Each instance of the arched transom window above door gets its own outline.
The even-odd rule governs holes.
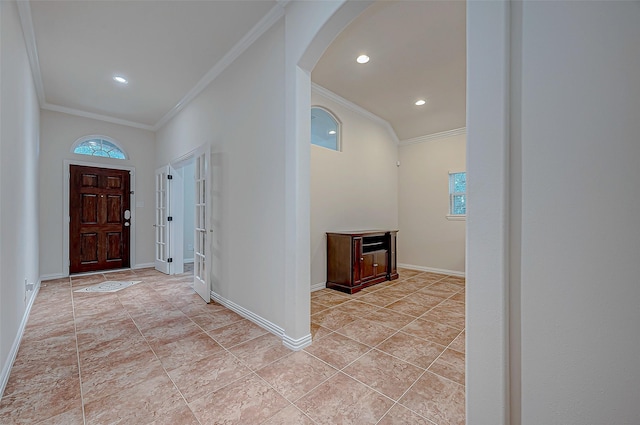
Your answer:
[[[96,135],[80,137],[73,145],[71,151],[76,154],[119,159],[128,159],[126,152],[122,149],[116,141],[106,136]]]
[[[326,109],[318,106],[313,106],[311,109],[311,143],[315,145],[323,147],[337,151],[341,151],[340,140],[340,123],[333,113]]]

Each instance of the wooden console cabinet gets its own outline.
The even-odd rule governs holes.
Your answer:
[[[327,287],[352,294],[368,286],[385,281],[397,279],[396,242],[397,230],[386,231],[382,230],[372,230],[368,231],[327,233]]]

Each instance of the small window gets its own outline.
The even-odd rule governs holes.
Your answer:
[[[115,141],[104,136],[86,136],[77,140],[73,145],[72,152],[77,154],[93,156],[104,157],[119,159],[127,159],[126,153],[119,147]]]
[[[466,185],[466,172],[459,172],[455,173],[449,173],[449,213],[448,218],[464,218],[466,215],[466,198],[467,194]]]
[[[330,111],[320,107],[311,107],[311,144],[338,151],[340,151],[340,123]]]

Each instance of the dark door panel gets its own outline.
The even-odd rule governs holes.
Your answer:
[[[95,271],[129,267],[130,237],[130,227],[125,225],[124,212],[130,208],[130,171],[70,165],[70,273]]]

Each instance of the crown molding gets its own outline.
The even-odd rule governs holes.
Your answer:
[[[153,126],[153,132],[159,129],[175,116],[190,102],[195,98],[231,64],[259,38],[277,22],[285,13],[284,7],[289,1],[281,1],[272,8],[242,39],[213,66],[191,90],[168,112]]]
[[[327,89],[313,82],[311,83],[312,91],[337,103],[344,107],[365,117],[383,126],[387,131],[396,144],[400,143],[397,135],[389,122],[350,101]]]
[[[76,109],[65,107],[59,105],[51,104],[45,102],[41,107],[42,109],[57,112],[65,113],[71,115],[103,121],[114,124],[122,125],[150,131],[155,131],[153,126],[117,118]]]
[[[45,98],[43,82],[40,67],[36,40],[31,11],[30,2],[27,0],[16,2],[20,19],[28,57],[32,73],[37,96],[41,108],[45,103]]]
[[[461,128],[455,129],[418,137],[404,140],[400,141],[399,145],[403,146],[408,145],[422,143],[434,140],[456,136],[466,134],[466,126]]]

